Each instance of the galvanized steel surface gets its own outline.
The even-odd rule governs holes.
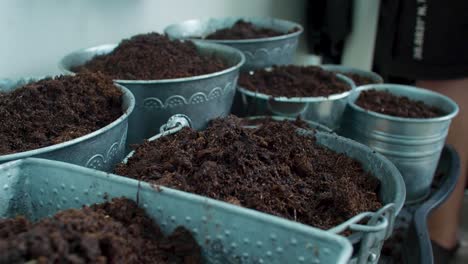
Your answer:
[[[204,37],[217,30],[231,27],[236,22],[241,19],[252,23],[256,26],[272,29],[286,34],[273,37],[252,39],[230,40],[202,40],[204,41],[218,43],[230,46],[238,49],[243,52],[246,58],[246,62],[241,70],[249,70],[267,67],[274,65],[292,64],[297,47],[299,35],[303,32],[302,26],[296,23],[284,20],[272,18],[250,17],[228,17],[224,18],[194,19],[171,25],[165,28],[164,32],[171,38],[176,39],[190,39]],[[294,32],[286,33],[296,27],[298,30]]]
[[[405,181],[407,192],[407,203],[416,202],[425,198],[429,192],[435,170],[447,135],[451,120],[458,112],[458,107],[454,101],[443,95],[427,90],[416,87],[392,84],[376,84],[358,87],[349,98],[349,103],[344,115],[340,134],[358,141],[368,146],[389,158],[399,169]],[[411,99],[423,101],[427,104],[438,107],[446,113],[443,117],[423,119],[395,117],[374,112],[363,109],[354,103],[362,91],[370,89],[385,90],[397,95],[406,96]]]
[[[120,161],[126,154],[125,148],[126,144],[128,125],[128,119],[132,112],[135,106],[135,98],[129,90],[122,86],[115,84],[119,89],[123,91],[122,109],[124,114],[116,120],[104,127],[89,134],[61,143],[37,149],[16,153],[4,155],[0,155],[0,163],[30,157],[34,157],[62,161],[83,166],[105,171],[109,171],[113,169],[114,165]],[[0,91],[11,91],[37,79],[31,78],[29,79],[13,80],[5,79],[0,81]]]
[[[336,76],[344,83],[352,88],[348,91],[340,94],[336,94],[325,97],[294,97],[290,98],[284,97],[273,97],[269,95],[249,90],[239,86],[237,88],[241,95],[244,111],[249,115],[274,115],[294,118],[298,116],[304,119],[316,122],[324,125],[333,130],[337,130],[341,122],[341,118],[347,103],[347,98],[355,88],[354,82],[340,73]]]
[[[342,65],[338,65],[326,64],[324,65],[318,65],[321,67],[326,70],[335,72],[340,73],[348,73],[360,75],[360,76],[371,79],[375,84],[379,84],[384,82],[382,77],[378,74],[374,72],[370,71],[367,71],[347,66]],[[356,83],[355,86],[359,86]]]
[[[352,247],[346,239],[335,234],[276,217],[207,198],[159,186],[151,186],[150,184],[65,163],[39,159],[25,159],[0,165],[0,185],[4,188],[0,195],[0,218],[24,215],[32,220],[54,215],[57,211],[72,208],[78,208],[85,204],[101,203],[108,199],[124,196],[137,202],[158,224],[164,233],[168,234],[178,226],[183,226],[190,230],[201,247],[204,260],[208,263],[335,263],[343,264],[348,262],[352,252]]]
[[[208,121],[217,117],[223,117],[229,114],[237,84],[239,70],[245,60],[241,52],[233,48],[213,43],[195,41],[195,45],[201,54],[209,56],[215,56],[222,59],[228,64],[229,68],[219,72],[191,77],[159,80],[114,80],[118,83],[126,87],[134,94],[136,101],[135,110],[129,120],[129,127],[128,144],[135,144],[140,143],[145,139],[159,132],[160,127],[174,114],[186,114],[192,121],[192,126],[196,129],[202,129],[207,125]],[[83,64],[95,56],[109,53],[118,45],[103,45],[74,52],[62,59],[60,66],[65,73],[73,74],[70,68]]]
[[[298,129],[298,132],[306,136],[315,136],[317,143],[336,152],[344,154],[360,162],[363,166],[364,170],[368,172],[379,180],[381,184],[379,192],[379,198],[384,206],[376,212],[364,212],[329,230],[329,232],[337,234],[349,229],[353,232],[348,238],[350,242],[359,246],[359,251],[356,251],[352,263],[377,263],[384,240],[390,236],[396,216],[402,208],[404,203],[406,194],[405,185],[401,175],[397,168],[387,159],[364,145],[357,142],[328,132],[318,131],[314,132],[303,129]],[[147,140],[154,141],[161,137],[176,133],[183,127],[188,125],[180,123],[179,126],[163,132],[152,137]],[[134,155],[134,150],[122,161],[125,163]],[[367,224],[361,224],[364,220]]]

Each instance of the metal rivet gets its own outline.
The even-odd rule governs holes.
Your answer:
[[[5,184],[3,187],[4,190],[8,190],[9,186],[8,184]]]
[[[276,234],[271,234],[270,237],[271,240],[276,240],[277,238]]]
[[[271,251],[267,251],[266,254],[268,257],[272,257],[273,253]]]
[[[176,216],[171,216],[170,218],[172,222],[175,222],[176,220]]]
[[[225,235],[228,236],[231,234],[230,230],[225,230]]]
[[[299,256],[298,259],[299,262],[305,262],[305,258],[303,256]]]
[[[143,206],[145,209],[148,208],[148,204],[144,203]]]
[[[263,243],[261,241],[257,241],[256,244],[256,246],[260,248],[261,246],[262,248]]]
[[[368,261],[371,262],[375,262],[377,258],[377,255],[375,253],[371,253],[368,258]]]
[[[188,222],[189,222],[191,221],[191,217],[187,216],[186,218],[185,216],[185,221]]]
[[[251,241],[247,238],[244,238],[243,243],[245,244],[249,244],[250,242]]]
[[[275,250],[279,253],[282,253],[283,252],[283,248],[279,247]]]
[[[291,244],[293,245],[297,245],[298,242],[297,239],[293,238],[291,240]]]
[[[230,247],[232,248],[236,248],[237,246],[237,244],[233,242],[234,243],[231,243]]]

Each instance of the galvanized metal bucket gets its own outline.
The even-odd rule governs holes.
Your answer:
[[[410,86],[391,84],[376,84],[362,86],[356,89],[349,99],[349,103],[343,118],[343,123],[340,134],[365,144],[382,154],[392,161],[400,171],[406,184],[407,196],[407,203],[414,203],[425,198],[429,193],[435,170],[447,135],[451,120],[458,114],[458,106],[454,101],[445,96],[428,90]],[[354,104],[361,91],[370,89],[385,90],[397,95],[410,97],[410,99],[422,101],[429,105],[438,107],[446,113],[443,117],[423,119],[394,117],[366,110]]]
[[[0,165],[0,186],[4,186],[0,196],[0,218],[22,215],[34,220],[53,215],[58,211],[70,208],[78,208],[85,204],[101,203],[108,199],[124,196],[137,202],[157,223],[166,235],[178,226],[183,226],[190,230],[201,247],[204,263],[346,263],[351,255],[352,247],[346,239],[331,233],[247,209],[195,195],[163,187],[155,187],[146,183],[69,164],[39,159],[26,159]]]
[[[266,119],[270,118],[271,119],[277,121],[294,121],[297,119],[293,118],[286,117],[280,116],[252,116],[250,117],[246,117],[243,119],[248,120],[253,120],[251,121]],[[325,126],[315,122],[307,120],[301,120],[304,122],[312,129],[324,132],[333,133],[333,131],[329,128]],[[254,128],[258,126],[259,125],[249,125],[245,127],[250,127]]]
[[[329,230],[330,233],[339,234],[346,230],[352,231],[352,235],[347,238],[355,245],[357,250],[354,255],[352,263],[377,263],[384,240],[390,236],[393,229],[393,224],[397,215],[402,208],[404,203],[406,194],[405,187],[402,177],[397,168],[387,159],[364,145],[349,139],[327,132],[318,131],[314,132],[300,128],[297,132],[308,136],[315,136],[317,143],[336,152],[344,154],[362,163],[364,170],[369,172],[380,181],[381,185],[379,192],[379,198],[384,206],[376,212],[364,212]],[[190,121],[186,116],[176,115],[169,119],[168,123],[161,128],[161,133],[150,138],[149,141],[153,141],[165,136],[176,133],[186,126],[190,126]],[[123,161],[124,164],[134,155],[135,151],[132,151]],[[267,216],[274,218],[274,216]]]
[[[135,106],[135,99],[131,92],[123,86],[115,84],[123,92],[122,105],[123,115],[116,120],[104,127],[89,134],[61,143],[37,149],[22,152],[4,155],[0,155],[0,163],[30,157],[35,157],[61,161],[105,171],[111,171],[116,163],[122,160],[126,153],[125,149],[127,136],[128,124],[128,119],[132,112]],[[0,80],[0,91],[7,92],[18,88],[30,82],[37,81],[34,77],[26,79],[4,79]]]
[[[284,20],[272,18],[248,17],[228,17],[226,18],[217,18],[190,20],[168,26],[164,29],[165,34],[174,39],[190,39],[204,37],[217,30],[230,27],[240,19],[250,22],[256,26],[275,30],[279,32],[283,32],[286,34],[273,37],[252,39],[230,40],[204,40],[204,41],[217,43],[227,45],[238,49],[243,52],[246,58],[246,62],[241,70],[252,70],[277,65],[289,64],[293,62],[294,57],[298,43],[299,36],[303,31],[302,25],[296,23]],[[288,32],[297,27],[297,31],[289,33]]]
[[[327,64],[325,65],[318,65],[321,67],[326,70],[335,72],[339,73],[343,73],[345,74],[347,73],[356,74],[366,78],[368,78],[374,82],[372,83],[379,84],[380,84],[384,82],[382,77],[378,74],[374,72],[370,71],[367,71],[347,66],[341,65],[337,65]],[[356,83],[355,86],[359,86]]]
[[[230,67],[221,71],[209,74],[183,78],[158,80],[116,80],[114,81],[128,88],[134,95],[136,99],[136,105],[135,110],[129,120],[128,144],[134,144],[139,143],[158,132],[161,125],[165,123],[168,118],[177,113],[182,113],[189,116],[195,129],[203,129],[212,118],[228,116],[232,104],[240,68],[246,60],[241,52],[233,48],[217,44],[194,41],[198,51],[203,55],[220,57]],[[74,52],[64,57],[59,66],[65,73],[72,74],[71,68],[82,64],[96,56],[110,53],[117,45],[111,45],[103,45]]]
[[[337,130],[341,122],[341,118],[347,103],[347,98],[355,87],[353,81],[341,74],[337,74],[338,79],[352,88],[348,91],[340,94],[336,94],[325,97],[273,97],[269,95],[249,90],[239,86],[237,89],[241,94],[243,107],[248,116],[253,115],[275,115],[295,118],[299,116],[305,120],[309,120],[317,122],[326,126],[333,130]]]

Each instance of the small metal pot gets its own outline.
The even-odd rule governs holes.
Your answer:
[[[104,127],[89,134],[61,143],[27,151],[4,155],[0,155],[0,163],[24,158],[33,157],[56,160],[83,166],[105,171],[111,171],[116,163],[120,162],[126,153],[125,149],[127,136],[128,123],[128,119],[134,108],[135,104],[135,99],[132,93],[123,86],[116,84],[117,87],[123,92],[122,109],[124,113],[116,120]],[[8,79],[0,80],[0,91],[11,91],[38,79],[30,79],[12,80]]]
[[[164,29],[165,34],[174,39],[187,39],[204,37],[217,30],[230,27],[236,22],[241,19],[245,21],[250,22],[256,26],[272,29],[286,34],[274,37],[250,39],[230,40],[202,40],[205,41],[227,45],[238,49],[243,52],[246,58],[246,62],[242,68],[245,71],[267,67],[274,65],[292,64],[297,47],[299,35],[303,32],[302,26],[296,23],[284,20],[272,18],[249,17],[228,17],[226,18],[217,18],[190,20],[168,26]],[[292,29],[297,28],[297,32],[287,33]]]
[[[374,84],[380,84],[384,82],[382,77],[378,74],[374,72],[370,71],[367,71],[355,68],[342,65],[336,65],[329,64],[325,65],[321,65],[319,66],[326,70],[344,74],[347,73],[356,74],[366,78],[368,78],[372,80]],[[355,86],[359,86],[356,83]]]
[[[340,134],[365,144],[384,155],[392,161],[400,171],[405,181],[407,192],[407,203],[415,203],[425,198],[429,193],[434,174],[448,131],[451,121],[458,112],[458,106],[454,101],[445,96],[428,90],[410,86],[391,84],[375,84],[358,87],[349,98],[349,102],[343,118],[343,123],[340,130]],[[371,89],[384,90],[396,95],[409,97],[410,99],[422,101],[427,104],[439,108],[448,114],[441,117],[424,119],[395,117],[366,110],[354,104],[361,91]]]
[[[183,78],[156,80],[116,80],[114,81],[128,88],[134,95],[136,99],[136,106],[134,114],[130,117],[129,122],[128,144],[136,144],[153,135],[159,131],[160,126],[164,124],[168,118],[177,113],[185,114],[191,118],[193,127],[197,129],[203,129],[212,118],[228,116],[232,104],[240,68],[246,60],[241,52],[233,48],[213,43],[193,41],[201,55],[220,57],[229,67],[221,71],[209,74]],[[71,68],[81,65],[96,56],[110,53],[118,44],[103,45],[74,52],[64,57],[61,61],[59,66],[65,73],[72,74]]]
[[[240,93],[242,98],[243,110],[248,116],[253,115],[274,115],[294,118],[299,116],[305,120],[310,120],[324,125],[333,130],[337,130],[341,122],[341,118],[347,103],[347,98],[355,87],[353,81],[341,74],[337,74],[338,79],[352,88],[350,90],[340,94],[336,94],[325,97],[273,97],[269,95],[252,91],[239,86],[237,88]]]

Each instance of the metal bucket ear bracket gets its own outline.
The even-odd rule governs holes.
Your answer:
[[[376,212],[367,212],[357,215],[340,225],[328,230],[329,231],[335,233],[341,233],[346,230],[350,230],[354,232],[359,232],[363,233],[359,247],[358,255],[349,263],[357,263],[361,264],[368,263],[377,263],[380,256],[380,252],[384,241],[391,233],[393,228],[394,222],[395,207],[393,203],[391,203],[383,207]],[[361,222],[366,219],[370,219],[365,224],[361,224]]]

